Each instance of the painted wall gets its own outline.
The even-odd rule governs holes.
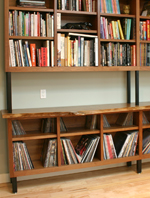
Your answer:
[[[87,73],[84,72],[80,73],[22,73],[16,73],[12,74],[12,103],[14,109],[19,108],[31,108],[44,107],[65,106],[88,105],[94,104],[125,103],[127,98],[126,91],[126,72],[99,72]],[[4,66],[4,18],[3,7],[4,1],[2,0],[0,2],[0,69],[0,112],[2,109],[6,109],[6,90]],[[7,136],[6,121],[0,117],[0,174],[4,174],[8,173]],[[140,72],[140,101],[150,101],[150,93],[149,89],[150,83],[150,72]],[[134,78],[134,72],[132,72],[132,101],[133,102],[135,101]],[[47,99],[40,99],[40,89],[46,89],[47,93]]]

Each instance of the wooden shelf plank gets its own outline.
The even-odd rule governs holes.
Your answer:
[[[120,126],[114,125],[116,126],[113,126],[109,128],[104,128],[103,133],[110,133],[122,131],[138,130],[138,126]]]
[[[142,159],[149,159],[150,158],[150,154],[142,154]]]
[[[41,72],[39,73],[44,72],[89,72],[106,71],[135,71],[140,70],[140,68],[136,66],[105,66],[97,66],[99,67],[93,66],[89,66],[73,67],[60,67],[54,66],[56,67],[10,67],[6,68],[5,72]]]
[[[128,104],[126,103],[113,104],[99,105],[90,105],[80,106],[60,107],[43,108],[27,109],[14,109],[13,108],[12,113],[8,113],[7,110],[3,110],[2,113],[2,118],[13,119],[21,119],[28,118],[26,119],[37,118],[42,118],[62,116],[62,117],[67,116],[79,116],[96,114],[104,113],[102,114],[111,113],[130,112],[132,111],[133,112],[141,110],[149,110],[150,108],[150,102],[143,102],[138,105],[140,106],[136,106],[135,103]]]
[[[100,39],[101,42],[121,42],[125,43],[123,42],[128,43],[135,43],[137,41],[135,40],[131,39],[133,40],[129,40],[115,39]]]
[[[73,15],[71,14],[84,15],[97,15],[97,12],[92,12],[82,11],[78,11],[64,10],[57,10],[57,13],[67,14],[71,15],[69,14]]]
[[[14,10],[27,11],[40,12],[54,12],[54,10],[53,9],[43,8],[36,8],[32,7],[34,8],[27,7],[23,7],[19,6],[21,7],[13,6],[9,6],[9,10]]]
[[[145,19],[148,20],[146,19],[150,20],[150,17],[148,16],[142,16],[138,17],[141,19]]]
[[[94,159],[93,162],[77,164],[68,165],[52,167],[44,168],[42,165],[41,161],[33,161],[33,164],[35,168],[31,170],[18,171],[14,172],[14,177],[24,176],[38,174],[40,173],[41,174],[52,172],[62,171],[69,170],[73,170],[77,169],[86,168],[92,167],[105,165],[112,164],[122,163],[124,162],[140,160],[140,157],[138,156],[129,156],[131,157],[119,158],[115,159],[107,160],[100,161],[99,159]]]
[[[116,14],[110,13],[112,14],[106,13],[100,13],[100,16],[115,17],[120,18],[135,18],[136,16],[135,15],[121,14]]]
[[[66,132],[61,132],[60,137],[69,137],[74,136],[85,135],[96,134],[100,134],[100,130],[93,130],[85,129],[81,128],[83,129],[74,128],[74,129],[69,130]]]
[[[84,33],[93,34],[97,34],[97,30],[88,30],[74,29],[57,29],[57,32],[73,32]]]
[[[140,43],[150,43],[150,40],[140,40]]]
[[[30,131],[32,132],[28,132],[28,133],[24,135],[20,135],[12,136],[12,141],[20,141],[31,140],[40,139],[55,138],[57,137],[57,134],[47,133],[42,133],[38,131]]]
[[[150,124],[144,124],[142,128],[145,129],[150,128]]]
[[[22,40],[54,40],[54,38],[52,37],[40,37],[26,36],[9,36],[9,39],[13,39]]]

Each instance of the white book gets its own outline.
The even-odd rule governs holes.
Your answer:
[[[36,38],[37,34],[37,14],[34,13],[34,35]]]
[[[9,44],[10,54],[11,65],[12,67],[16,67],[16,63],[15,54],[14,41],[13,40],[9,40]]]
[[[19,66],[20,66],[19,61],[18,49],[17,45],[17,41],[15,41],[15,48],[16,60],[16,65]]]
[[[96,36],[95,41],[95,66],[98,66],[98,38]]]
[[[34,17],[34,16],[35,15],[31,14],[31,36],[34,36],[34,27],[33,29],[34,25],[34,19],[33,21]]]
[[[119,153],[118,158],[122,157],[122,155],[127,145],[130,138],[131,134],[127,134],[126,140],[125,141]]]
[[[61,29],[61,13],[57,13],[57,29]]]
[[[97,38],[99,37],[95,35],[81,34],[77,33],[73,33],[69,32],[68,35],[77,36],[88,37],[93,38]]]
[[[81,37],[81,66],[83,66],[84,62],[84,37]]]
[[[22,42],[22,40],[19,40],[19,45],[21,57],[22,66],[24,67],[25,65],[23,55]]]
[[[30,52],[28,44],[28,41],[25,41],[26,48],[27,52],[28,62],[29,60],[29,66],[32,67],[31,56],[30,57]]]
[[[87,60],[88,56],[87,45],[87,40],[85,40],[84,43],[84,66],[87,66]],[[82,54],[82,53],[81,52],[81,54]]]
[[[51,29],[52,33],[52,37],[54,37],[54,16],[52,14],[52,27]]]

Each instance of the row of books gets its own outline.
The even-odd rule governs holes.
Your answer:
[[[24,12],[16,10],[12,11],[9,11],[9,35],[12,36],[24,36],[47,37],[53,37],[54,35],[54,16],[49,13],[46,13],[46,15],[43,15],[43,13],[37,12],[31,13],[33,12]]]
[[[107,13],[120,14],[120,9],[119,0],[100,0],[100,12],[103,13]]]
[[[30,158],[30,156],[27,149],[26,144],[22,142],[14,142],[13,145],[13,163],[14,171],[29,170],[34,168],[34,167]]]
[[[147,21],[140,21],[140,40],[150,40],[150,20],[145,20]]]
[[[12,135],[25,135],[26,133],[20,121],[16,120],[13,120],[12,123]]]
[[[34,7],[45,8],[45,0],[16,0],[17,4],[17,6],[28,7]]]
[[[9,47],[10,51],[9,56],[9,66],[12,67],[17,67],[15,66],[22,67],[27,67],[46,66],[54,66],[54,41],[50,41],[48,40],[43,42],[43,47],[36,49],[36,44],[34,43],[30,43],[30,46],[27,40],[23,43],[22,44],[22,40],[15,40],[10,39],[9,42]]]
[[[98,38],[97,36],[87,35],[81,34],[69,33],[69,35],[65,37],[65,34],[58,33],[57,36],[58,40],[57,41],[57,65],[60,66],[70,66],[68,67],[75,66],[98,66]]]
[[[122,28],[120,20],[114,21],[108,21],[108,19],[104,17],[100,17],[100,24],[101,22],[100,31],[100,35],[102,39],[120,39],[124,40],[125,39],[130,40],[131,34],[131,25],[132,19],[128,19],[126,18],[122,20],[123,28],[122,30]]]
[[[140,46],[140,66],[150,66],[150,44],[148,43],[149,44],[143,43],[141,43]]]
[[[95,12],[96,1],[94,0],[57,0],[57,9],[64,10],[80,11]]]
[[[136,46],[134,45],[125,44],[115,43],[102,43],[101,46],[101,62],[102,66],[136,66]]]

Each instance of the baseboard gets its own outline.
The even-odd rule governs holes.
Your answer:
[[[67,171],[55,172],[43,174],[34,175],[28,176],[19,177],[18,176],[17,181],[19,181],[34,179],[38,179],[46,177],[50,177],[54,176],[65,175],[70,174],[83,172],[94,171],[103,169],[114,168],[124,166],[126,166],[126,163],[118,163],[120,164],[115,164],[102,166],[94,167],[83,169],[79,169]],[[0,183],[6,183],[10,182],[9,174],[0,174]],[[150,159],[146,159],[141,161],[143,162],[141,163],[145,163],[150,162]],[[133,161],[132,164],[135,164],[136,162],[137,161]]]
[[[10,178],[8,173],[6,174],[0,174],[0,185],[2,183],[6,183],[10,182]]]

